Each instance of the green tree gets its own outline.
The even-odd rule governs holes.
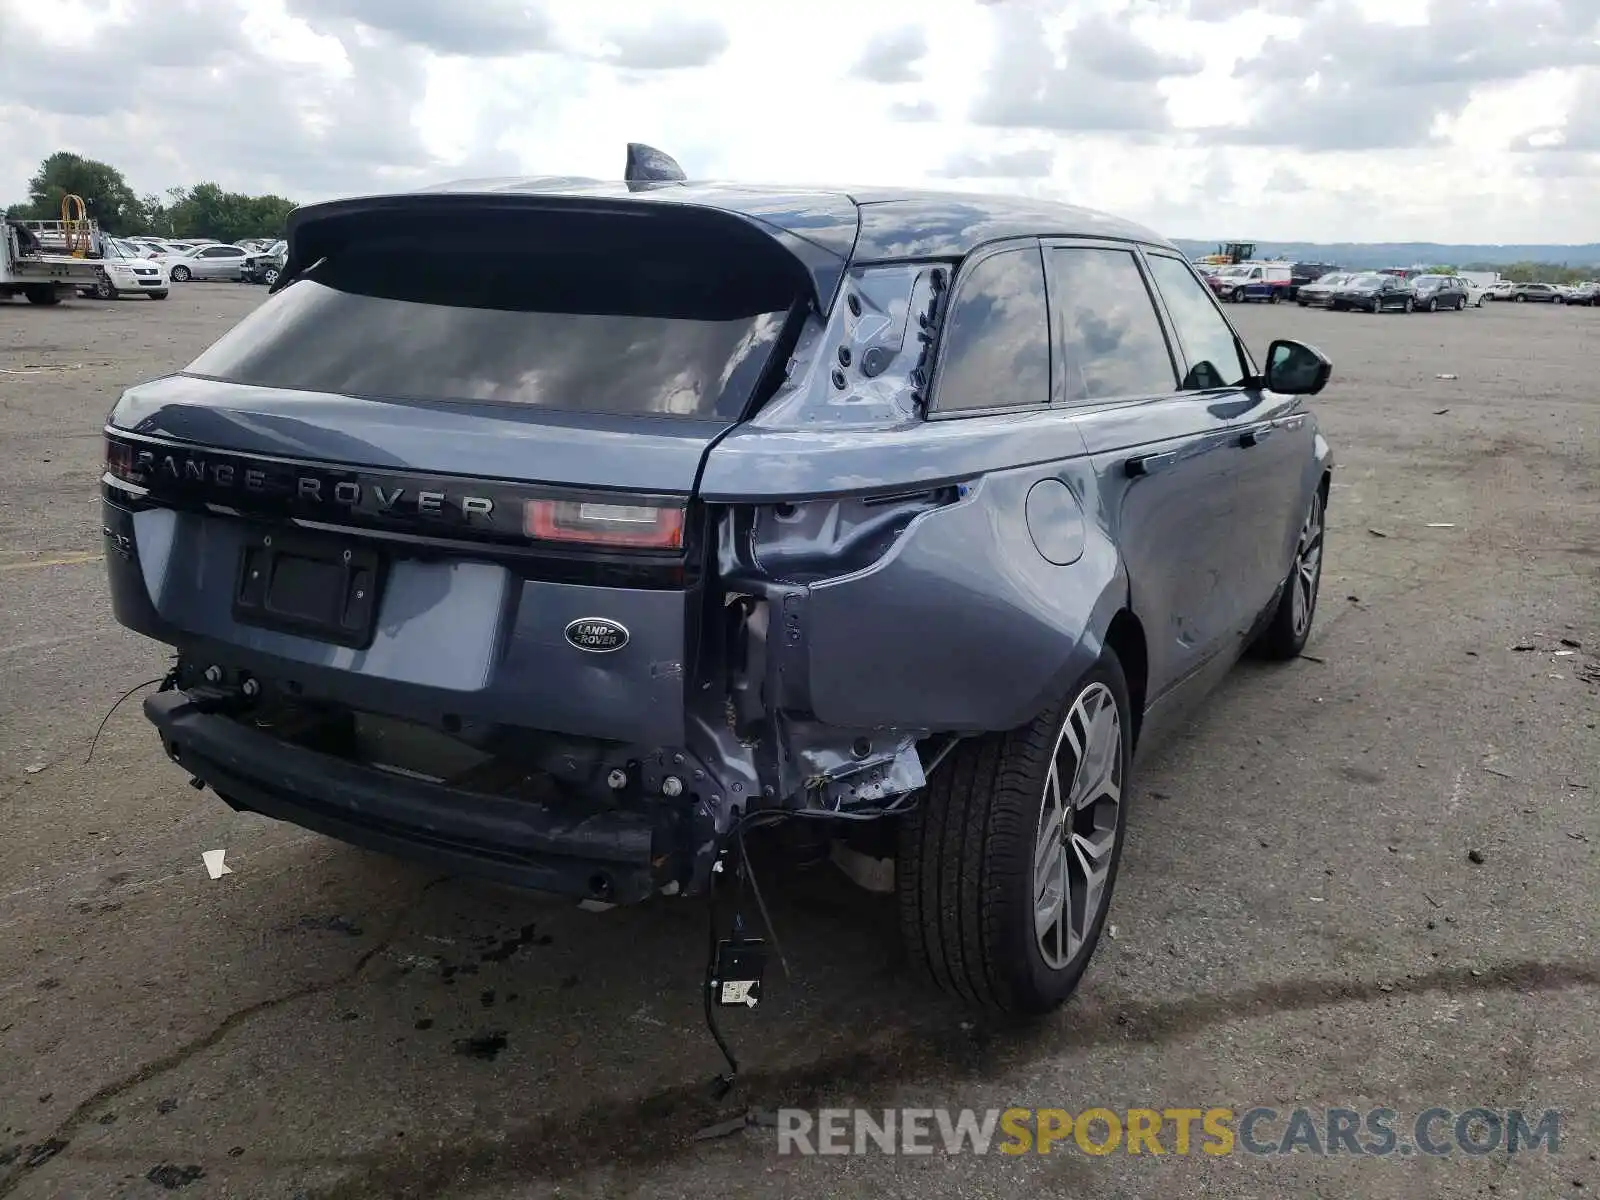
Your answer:
[[[29,201],[25,218],[46,220],[60,219],[64,195],[77,195],[83,199],[87,215],[98,222],[104,232],[119,234],[140,232],[144,224],[144,210],[120,171],[110,165],[65,151],[59,151],[46,158],[28,184]]]
[[[285,233],[288,214],[296,207],[294,201],[275,195],[252,196],[228,191],[211,181],[190,188],[171,187],[162,195],[136,196],[119,169],[63,150],[45,158],[29,184],[29,201],[5,208],[5,216],[20,219],[59,220],[62,197],[71,194],[83,198],[87,215],[97,221],[104,232],[117,235],[148,233],[169,237],[208,237],[230,242],[249,237],[281,237]]]
[[[1531,262],[1519,262],[1510,264],[1482,264],[1481,269],[1498,271],[1503,279],[1515,282],[1540,282],[1556,284],[1570,284],[1580,282],[1592,277],[1594,273],[1594,267],[1575,267],[1562,264]]]
[[[226,191],[214,182],[203,182],[190,189],[169,208],[174,237],[212,237],[229,242],[248,237],[277,237],[283,235],[288,214],[295,206],[292,201],[274,195],[254,196]]]

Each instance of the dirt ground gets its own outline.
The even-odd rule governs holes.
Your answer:
[[[1019,1032],[975,1022],[905,976],[890,903],[823,871],[783,886],[773,912],[794,976],[772,978],[761,1009],[726,1022],[745,1071],[733,1096],[714,1104],[704,1085],[722,1066],[700,1018],[705,908],[687,900],[603,913],[445,877],[246,814],[185,786],[131,699],[114,714],[87,764],[94,729],[122,691],[162,673],[165,653],[113,624],[105,591],[96,485],[102,420],[122,387],[180,366],[263,298],[243,285],[177,285],[169,301],[0,306],[0,1167],[0,1196],[350,1198],[969,1196],[1577,1196],[1600,1190],[1600,948],[1600,398],[1594,386],[1600,312],[1502,304],[1457,314],[1374,317],[1264,306],[1231,309],[1259,354],[1275,334],[1317,343],[1336,363],[1334,382],[1315,407],[1338,457],[1321,609],[1307,657],[1281,668],[1240,665],[1189,731],[1143,767],[1107,939],[1074,1002],[1042,1026]],[[781,1156],[770,1128],[695,1141],[695,1132],[751,1106],[1332,1108],[1562,1109],[1559,1153],[1421,1156],[1087,1155],[1069,1145],[1047,1155]],[[210,880],[201,853],[221,847],[233,874]]]

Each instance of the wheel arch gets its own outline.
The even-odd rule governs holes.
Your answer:
[[[1105,647],[1113,651],[1121,665],[1128,689],[1132,726],[1129,750],[1137,750],[1148,696],[1148,648],[1143,624],[1130,608],[1124,606],[1113,616],[1104,640]]]

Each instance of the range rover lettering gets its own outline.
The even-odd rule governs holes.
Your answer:
[[[120,623],[176,649],[176,667],[143,707],[173,762],[232,806],[459,872],[610,905],[693,895],[748,875],[745,842],[775,825],[893,860],[906,945],[927,975],[971,1003],[1016,1013],[1049,1011],[1073,992],[1104,928],[1124,840],[1134,766],[1246,652],[1288,660],[1307,643],[1316,609],[1333,457],[1309,405],[1332,369],[1314,347],[1279,339],[1259,365],[1183,253],[1157,234],[1106,214],[1029,199],[876,189],[763,188],[689,183],[666,155],[633,146],[625,180],[505,179],[315,204],[291,215],[284,271],[264,303],[180,372],[126,390],[107,422],[103,506],[110,594]],[[712,962],[718,1004],[749,1002],[748,955]],[[437,230],[468,227],[474,239],[441,246]]]

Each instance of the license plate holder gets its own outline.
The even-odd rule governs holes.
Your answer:
[[[239,622],[357,649],[368,649],[373,639],[385,565],[383,558],[374,548],[347,540],[276,531],[257,535],[241,549],[232,612]]]

